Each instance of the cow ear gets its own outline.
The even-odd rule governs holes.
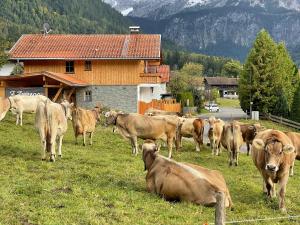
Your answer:
[[[291,153],[295,151],[295,149],[293,145],[288,144],[283,147],[283,152],[287,154]]]
[[[253,146],[257,149],[262,150],[265,144],[263,140],[261,139],[254,139],[253,142]]]

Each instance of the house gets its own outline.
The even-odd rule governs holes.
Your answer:
[[[220,96],[220,97],[229,98],[238,98],[237,90],[238,88],[238,82],[239,78],[219,77],[205,77],[204,79],[205,89],[208,93],[211,89],[216,88],[219,90]]]
[[[89,108],[93,107],[98,103],[111,108],[122,110],[128,112],[138,112],[139,106],[139,102],[148,102],[154,99],[160,99],[161,95],[166,93],[166,84],[169,80],[170,68],[166,65],[161,65],[162,58],[161,49],[161,35],[151,34],[138,34],[136,28],[129,34],[103,34],[87,35],[83,34],[79,35],[69,34],[32,34],[24,35],[20,38],[9,52],[11,61],[18,63],[22,62],[24,66],[24,74],[17,76],[9,76],[1,78],[0,96],[9,95],[15,93],[23,93],[34,94],[41,93],[55,100],[63,96],[73,99],[78,106]]]

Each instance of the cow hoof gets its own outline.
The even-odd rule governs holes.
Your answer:
[[[235,163],[235,166],[238,166],[238,163]]]
[[[45,161],[46,161],[46,158],[43,158],[40,160]]]
[[[280,212],[286,214],[287,212],[286,208],[280,208]]]
[[[50,158],[50,162],[55,162],[55,159],[54,158]]]
[[[62,158],[62,155],[58,155],[59,158]]]

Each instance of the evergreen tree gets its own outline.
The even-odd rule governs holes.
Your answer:
[[[279,89],[281,90],[278,90],[277,95],[276,93],[277,100],[271,112],[271,114],[278,116],[279,116],[287,118],[289,113],[289,110],[288,101],[285,94],[284,93],[283,89]]]
[[[295,92],[293,101],[291,109],[290,118],[295,121],[300,122],[300,83],[299,83]]]

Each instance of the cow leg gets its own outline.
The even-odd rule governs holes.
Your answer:
[[[169,138],[167,139],[168,151],[169,151],[168,158],[171,158],[172,156],[172,150],[173,138]]]
[[[20,124],[19,123],[19,113],[17,113],[16,116],[16,125]]]
[[[137,136],[133,137],[134,151],[135,156],[139,155],[138,154],[138,146],[137,137],[135,137]]]
[[[86,131],[83,131],[83,146],[86,146]]]
[[[55,154],[56,156],[55,148],[56,142],[57,132],[53,131],[53,134],[51,134],[50,143],[50,161],[55,162]]]
[[[250,149],[250,143],[248,142],[246,143],[247,147],[247,154],[249,157]]]
[[[20,119],[20,124],[22,127],[23,123],[23,113],[21,111],[19,115]]]
[[[286,183],[287,185],[288,176],[283,176],[281,180],[279,180],[279,208],[281,212],[286,212],[285,201]]]
[[[93,136],[93,132],[91,132],[90,135],[90,145],[92,145],[92,144],[93,140],[92,142]]]
[[[199,153],[200,149],[200,143],[197,137],[198,136],[193,135],[193,137],[196,147],[196,151],[198,151]]]
[[[238,165],[239,151],[237,149],[234,151],[235,155],[234,153],[235,166],[239,166]]]
[[[41,158],[43,161],[46,160],[46,146],[47,142],[46,144],[46,139],[42,139],[41,141],[42,147],[42,153],[41,151],[42,158]]]
[[[63,136],[59,136],[58,150],[58,157],[60,157],[61,159],[62,155],[62,150],[61,152],[62,144]]]

